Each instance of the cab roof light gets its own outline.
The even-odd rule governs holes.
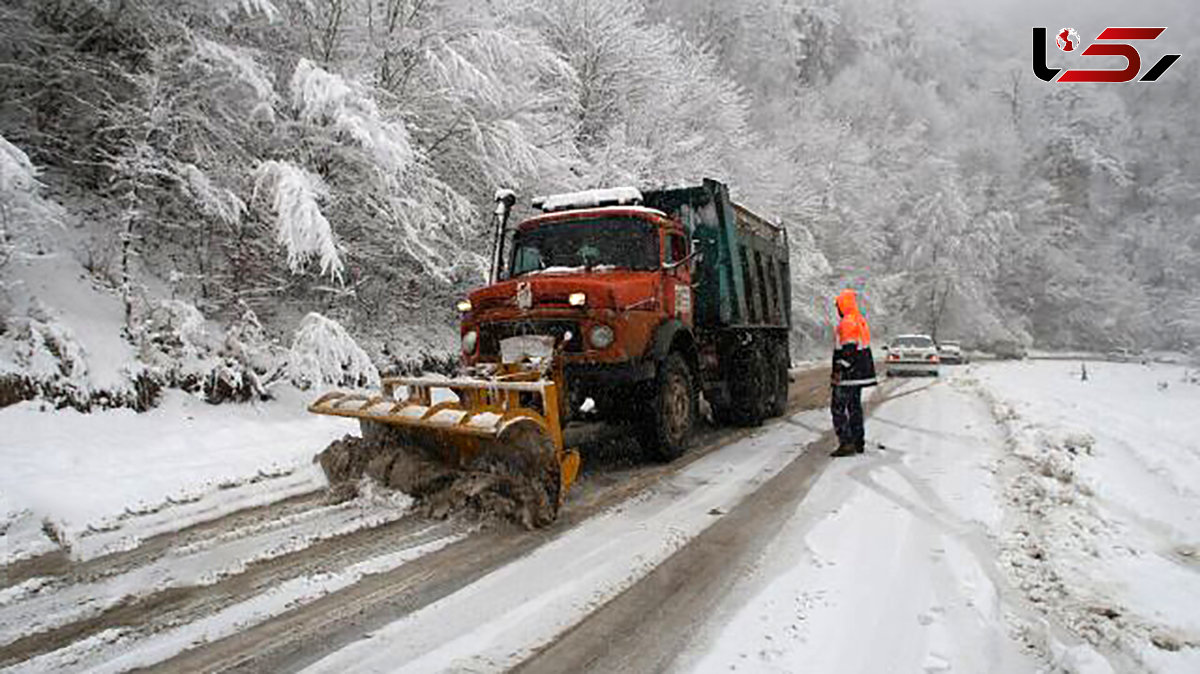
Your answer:
[[[643,194],[635,187],[615,187],[537,197],[533,199],[532,206],[547,213],[576,209],[612,206],[620,206],[641,205],[643,201]]]

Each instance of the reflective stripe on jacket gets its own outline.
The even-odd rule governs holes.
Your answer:
[[[835,301],[841,317],[836,328],[836,344],[832,362],[833,371],[840,375],[839,386],[871,386],[877,383],[872,352],[870,346],[870,331],[866,320],[858,309],[855,291],[848,289],[841,291]]]

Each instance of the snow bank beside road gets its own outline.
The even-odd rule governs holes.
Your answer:
[[[80,559],[134,546],[146,537],[216,518],[238,509],[260,505],[323,487],[325,477],[311,459],[332,440],[356,429],[354,422],[310,414],[304,409],[311,396],[282,390],[278,400],[268,404],[212,406],[179,391],[167,391],[162,406],[141,415],[125,408],[83,414],[72,410],[43,411],[41,403],[28,402],[0,409],[0,425],[6,430],[0,438],[0,555],[0,565],[55,549],[54,537]]]
[[[1035,672],[1039,665],[1012,636],[1007,616],[1013,609],[988,544],[988,530],[1000,522],[1002,513],[990,464],[1000,453],[1001,438],[989,421],[987,406],[945,380],[930,384],[908,383],[866,421],[868,440],[887,447],[832,462],[753,567],[714,610],[712,618],[677,662],[674,671],[829,672]]]
[[[1007,454],[999,469],[1010,514],[1001,538],[1001,560],[1028,600],[1092,644],[1151,672],[1200,672],[1200,582],[1200,432],[1200,386],[1185,382],[1183,367],[1105,363],[1088,365],[1088,381],[1082,381],[1078,362],[998,363],[976,370],[985,391],[993,398],[993,411],[1008,433]]]
[[[1034,363],[998,363],[951,369],[948,377],[916,393],[908,389],[882,405],[867,422],[868,439],[886,448],[832,463],[753,568],[725,598],[675,666],[675,671],[1006,672],[1052,671],[1079,674],[1143,671],[1185,674],[1200,671],[1200,527],[1200,447],[1200,386],[1185,383],[1181,367],[1089,363],[1089,381],[1080,383],[1078,363],[1045,361]]]

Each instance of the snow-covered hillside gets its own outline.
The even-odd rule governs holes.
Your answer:
[[[1029,85],[1013,66],[1012,36],[1027,32],[1031,0],[983,8],[936,0],[909,6],[862,0],[840,3],[775,0],[732,6],[719,0],[545,0],[413,2],[409,0],[271,0],[203,2],[58,0],[6,3],[0,13],[0,191],[0,266],[30,252],[66,253],[63,232],[83,225],[87,240],[74,251],[96,282],[135,302],[183,300],[225,325],[251,310],[274,337],[286,337],[311,310],[346,324],[383,367],[415,358],[408,350],[454,352],[454,303],[484,278],[491,197],[499,187],[515,189],[522,217],[533,195],[621,185],[682,185],[710,176],[727,182],[738,200],[788,227],[792,243],[794,333],[802,352],[824,345],[830,293],[843,284],[863,290],[879,334],[917,329],[979,343],[1036,341],[1049,346],[1196,348],[1200,341],[1200,242],[1190,160],[1197,154],[1193,91],[1170,86],[1071,88]],[[1177,0],[1142,3],[1148,22],[1173,26],[1161,42],[1179,42],[1196,20]],[[1169,73],[1186,82],[1198,66],[1185,57]]]
[[[1193,56],[1200,20],[1191,0],[1103,1],[1066,9],[1037,0],[967,3],[948,0],[4,0],[0,15],[0,670],[117,670],[166,663],[166,669],[341,669],[724,670],[1200,672],[1200,172],[1200,59]],[[474,347],[572,320],[565,391],[596,397],[565,432],[580,434],[584,469],[552,526],[516,535],[457,519],[430,521],[427,494],[382,493],[348,478],[329,494],[316,454],[357,425],[305,411],[327,389],[377,390],[389,375],[458,371]],[[663,267],[652,297],[568,287],[535,319],[478,290],[492,265],[496,193],[517,195],[508,235],[535,212],[533,196],[695,185],[719,179],[737,202],[785,230],[791,279],[784,288],[747,253],[732,277],[692,270],[707,247],[667,230],[639,275]],[[856,289],[877,348],[895,334],[924,333],[980,358],[936,381],[889,381],[873,391],[868,455],[829,463],[826,379],[839,290]],[[723,326],[746,340],[707,348],[713,325],[689,325],[688,306],[707,307],[716,277],[723,308],[728,283],[769,288],[770,303],[790,296],[788,347],[796,364],[787,419],[764,428],[721,427],[720,385],[740,405],[738,378],[764,364],[725,349],[760,341],[764,326]],[[1102,25],[1169,26],[1139,54],[1184,54],[1156,81],[1132,86],[1047,84],[1029,67],[1031,25],[1073,29],[1086,44]],[[690,455],[651,464],[627,447],[637,415],[688,421],[707,408]],[[347,472],[390,474],[394,461],[381,440],[364,439]],[[593,392],[573,380],[585,360],[604,361]],[[1086,55],[1061,52],[1051,34],[1046,46],[1053,69]],[[544,471],[535,491],[547,509],[556,484]],[[485,492],[472,480],[456,481],[471,500]],[[699,388],[717,405],[689,405]]]

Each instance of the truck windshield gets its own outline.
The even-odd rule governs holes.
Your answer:
[[[514,237],[511,276],[547,271],[570,271],[606,267],[643,271],[656,270],[660,267],[659,245],[656,227],[641,218],[618,217],[575,220],[547,224],[527,230],[518,230]]]

